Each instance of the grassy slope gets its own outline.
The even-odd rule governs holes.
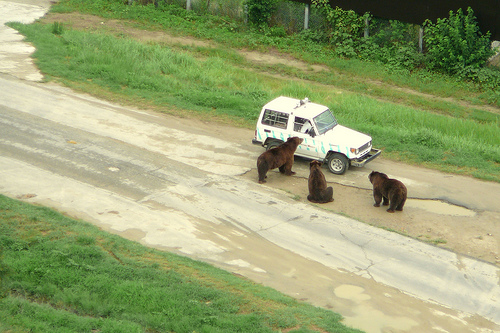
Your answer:
[[[360,332],[345,327],[339,323],[341,318],[338,314],[299,302],[272,289],[258,285],[206,264],[168,253],[151,249],[134,242],[101,231],[95,226],[68,218],[50,209],[27,204],[0,195],[0,331],[13,332],[247,332],[268,332],[284,330],[291,332]]]

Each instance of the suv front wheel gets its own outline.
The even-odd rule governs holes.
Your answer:
[[[331,172],[335,174],[339,174],[340,175],[345,173],[349,165],[349,161],[347,157],[345,155],[338,153],[333,153],[328,157],[327,162],[328,167]]]

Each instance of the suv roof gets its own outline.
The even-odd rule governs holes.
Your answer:
[[[318,104],[310,102],[307,98],[303,100],[282,96],[280,96],[266,104],[263,108],[286,113],[290,113],[300,117],[309,118],[318,114],[328,109],[323,105]]]

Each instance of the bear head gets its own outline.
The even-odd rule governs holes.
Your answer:
[[[388,179],[388,176],[385,174],[380,172],[374,171],[372,171],[369,175],[368,177],[371,183],[373,184],[376,179]]]
[[[322,164],[322,162],[315,160],[314,160],[310,162],[310,169],[317,168],[321,168]]]
[[[295,137],[289,137],[286,143],[295,148],[299,146],[303,141],[304,140],[303,138]]]

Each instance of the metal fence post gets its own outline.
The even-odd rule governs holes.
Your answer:
[[[368,38],[369,36],[369,24],[370,18],[367,16],[365,19],[364,37],[364,38]]]
[[[310,4],[306,4],[305,6],[304,19],[304,30],[307,30],[309,27],[309,20]]]
[[[191,0],[187,0],[186,3],[186,10],[191,10]]]
[[[424,30],[422,26],[420,26],[419,29],[419,52],[422,53],[423,53],[423,38]]]

